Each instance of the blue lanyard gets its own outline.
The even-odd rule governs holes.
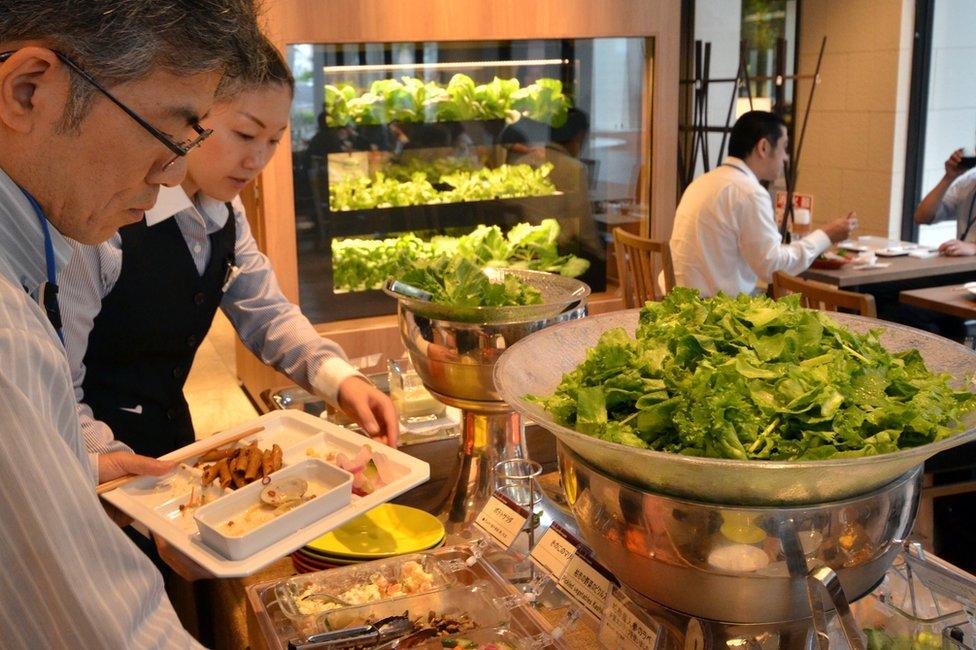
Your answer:
[[[34,197],[25,188],[20,188],[32,207],[39,221],[43,233],[47,281],[45,285],[41,287],[41,296],[42,304],[52,325],[57,333],[60,340],[64,343],[60,311],[57,299],[58,291],[56,280],[56,264],[53,244],[48,221],[41,207]]]

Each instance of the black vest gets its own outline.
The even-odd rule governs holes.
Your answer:
[[[119,279],[104,301],[91,331],[85,358],[84,401],[92,408],[94,417],[107,423],[118,438],[140,454],[157,457],[194,441],[194,432],[189,409],[182,391],[196,351],[209,329],[223,294],[222,288],[229,269],[233,265],[236,230],[233,209],[227,204],[229,216],[223,229],[209,235],[212,254],[201,278],[175,218],[150,227],[144,221],[121,228],[122,264]]]

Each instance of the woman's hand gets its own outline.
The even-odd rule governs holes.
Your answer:
[[[352,376],[341,382],[338,393],[338,406],[344,413],[352,418],[366,431],[369,436],[393,447],[397,447],[399,434],[399,418],[391,398],[360,376]]]

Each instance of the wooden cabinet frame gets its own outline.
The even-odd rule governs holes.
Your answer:
[[[267,0],[265,7],[266,32],[279,47],[297,43],[337,43],[500,40],[618,37],[645,37],[654,39],[645,87],[651,89],[650,97],[645,97],[641,176],[650,179],[650,224],[642,224],[641,233],[664,239],[670,234],[677,198],[677,135],[679,72],[680,2],[674,0]],[[259,245],[272,261],[284,294],[291,300],[298,302],[298,277],[291,149],[282,145],[244,201]],[[370,353],[395,354],[402,350],[393,315],[322,324],[316,329],[338,341],[352,358]],[[288,380],[264,365],[238,342],[237,373],[254,400],[266,389],[287,384]],[[622,304],[613,296],[594,296],[592,311],[608,311]]]

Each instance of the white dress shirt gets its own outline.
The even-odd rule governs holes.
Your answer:
[[[959,176],[950,184],[938,206],[934,221],[954,220],[957,224],[957,239],[972,243],[976,242],[976,169],[972,169]]]
[[[18,187],[0,169],[0,431],[0,476],[4,477],[0,491],[0,559],[3,565],[0,574],[0,646],[15,648],[184,648],[199,647],[181,626],[165,594],[162,577],[149,560],[106,515],[94,492],[95,481],[81,437],[69,367],[60,340],[36,300],[38,287],[46,279],[43,237],[36,214]],[[51,227],[58,265],[63,265],[71,254],[71,244]]]
[[[347,362],[340,346],[319,334],[299,309],[282,294],[269,260],[259,249],[253,237],[241,201],[235,198],[233,205],[236,231],[235,264],[238,270],[226,290],[220,305],[248,349],[301,386],[335,404],[340,383],[359,372]],[[85,375],[84,358],[90,334],[103,299],[111,292],[120,275],[123,255],[121,236],[117,234],[98,246],[75,245],[75,255],[59,276],[61,307],[65,338],[85,441],[92,454],[128,449],[113,434],[107,423],[94,419],[91,409],[85,404],[82,386]],[[170,188],[162,187],[154,209],[146,213],[147,224],[151,227],[169,218],[175,218],[199,273],[203,274],[211,255],[210,234],[223,228],[229,215],[225,203],[198,194],[196,201],[191,201],[181,187]]]
[[[770,196],[749,167],[742,160],[729,156],[724,164],[694,180],[685,191],[678,206],[670,246],[677,285],[698,289],[703,297],[712,297],[720,291],[730,295],[755,293],[758,279],[769,283],[774,272],[781,271],[794,275],[806,270],[814,260],[830,246],[830,240],[824,231],[818,230],[788,245],[783,244],[774,217]]]

